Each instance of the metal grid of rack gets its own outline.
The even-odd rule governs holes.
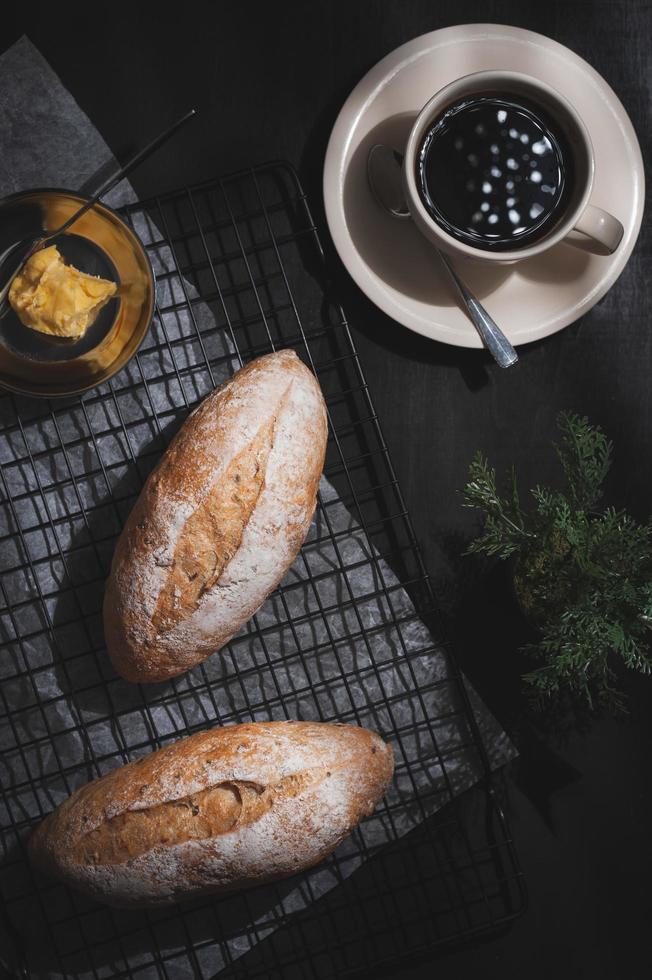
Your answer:
[[[509,921],[524,907],[523,883],[478,728],[459,674],[439,641],[435,603],[343,312],[330,298],[323,253],[305,195],[292,168],[279,162],[128,207],[123,214],[144,240],[157,274],[157,310],[151,331],[135,359],[113,380],[79,398],[47,403],[5,393],[0,399],[0,669],[3,862],[1,871],[3,955],[10,972],[32,976],[117,977],[336,977],[480,935]],[[321,867],[287,882],[178,909],[137,913],[106,909],[32,873],[26,858],[26,840],[34,824],[81,783],[205,725],[269,718],[306,717],[370,724],[396,745],[398,792]],[[147,474],[192,406],[241,363],[278,347],[292,347],[316,371],[331,415],[329,450],[317,517],[296,568],[228,649],[172,683],[145,688],[127,684],[113,674],[102,644],[101,599],[115,540]],[[479,782],[460,798],[460,758]],[[403,685],[393,683],[399,660]]]

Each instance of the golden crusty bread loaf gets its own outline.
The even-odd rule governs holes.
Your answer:
[[[116,547],[104,601],[105,639],[115,670],[133,682],[156,682],[181,674],[223,646],[251,616],[280,581],[299,551],[313,516],[327,440],[326,409],[318,382],[293,351],[285,350],[252,361],[205,399],[186,421],[146,483],[128,519]]]
[[[212,729],[181,740],[81,787],[39,825],[30,838],[30,859],[37,868],[106,903],[120,906],[169,904],[209,892],[226,891],[288,876],[314,865],[328,855],[362,818],[371,814],[393,776],[393,750],[374,732],[354,726],[307,722],[274,722],[244,724]]]

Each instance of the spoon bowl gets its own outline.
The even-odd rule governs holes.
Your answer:
[[[403,190],[402,179],[403,156],[392,148],[383,144],[377,144],[371,147],[367,159],[367,178],[373,196],[379,205],[396,219],[403,220],[411,217]],[[471,321],[477,330],[485,346],[500,367],[506,368],[518,362],[518,354],[484,307],[460,278],[448,256],[433,246]]]

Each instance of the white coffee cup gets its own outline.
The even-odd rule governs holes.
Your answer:
[[[404,191],[412,219],[423,234],[439,248],[447,253],[495,263],[511,263],[536,256],[564,240],[602,255],[614,253],[625,232],[620,221],[608,212],[589,202],[593,188],[595,164],[593,147],[586,126],[568,100],[546,83],[519,72],[491,70],[469,74],[454,81],[435,94],[423,107],[411,129],[404,155],[403,172]],[[462,98],[490,92],[514,96],[524,96],[547,111],[563,132],[573,155],[574,177],[569,201],[557,221],[544,236],[532,244],[506,251],[493,251],[460,241],[448,233],[435,219],[425,206],[418,184],[418,156],[425,138],[436,119],[450,106]],[[571,232],[582,234],[570,237]]]

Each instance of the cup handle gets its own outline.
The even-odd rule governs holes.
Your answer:
[[[598,254],[612,254],[617,248],[624,234],[624,229],[620,221],[602,208],[589,204],[576,223],[573,230],[580,232],[591,241],[582,243],[582,247]],[[568,239],[569,244],[580,244]]]

